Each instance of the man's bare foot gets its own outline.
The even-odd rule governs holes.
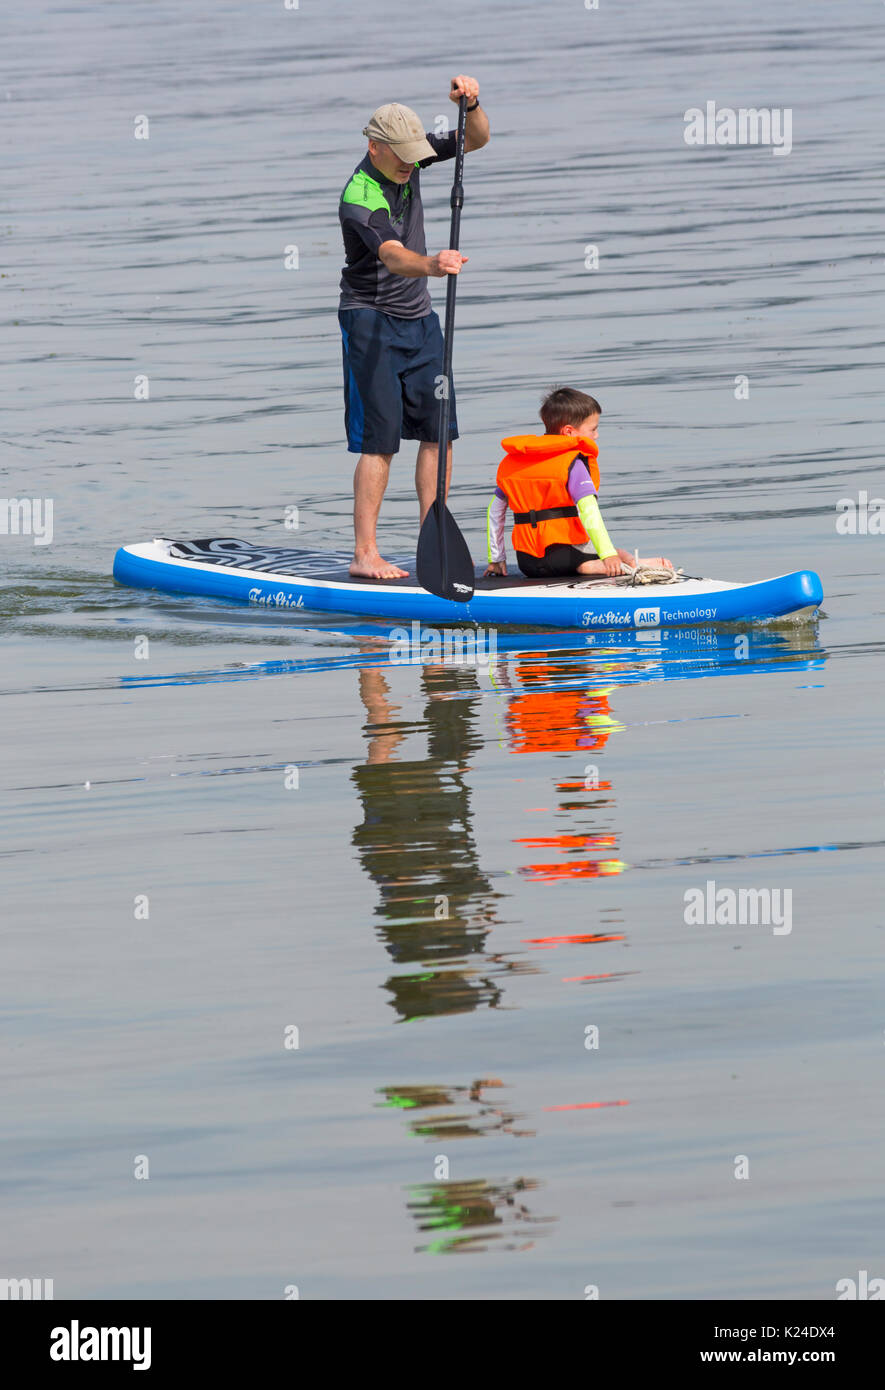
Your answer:
[[[349,572],[352,577],[360,577],[380,579],[394,579],[408,576],[408,572],[385,560],[376,549],[374,552],[364,552],[356,554],[350,566]]]

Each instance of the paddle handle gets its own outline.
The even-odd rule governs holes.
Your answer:
[[[441,545],[441,568],[444,585],[447,579],[447,558],[443,511],[445,503],[446,471],[451,410],[451,378],[457,275],[451,272],[447,277],[447,283],[442,373],[443,377],[443,392],[440,402],[437,493],[436,502],[439,516]],[[455,172],[450,201],[451,216],[449,248],[459,250],[461,210],[463,205],[463,175],[467,98],[463,94],[459,101],[459,114],[456,143]]]

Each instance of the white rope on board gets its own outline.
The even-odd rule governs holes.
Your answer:
[[[680,568],[675,570],[661,566],[655,566],[641,563],[633,567],[624,565],[622,574],[627,583],[632,586],[662,584],[670,584],[682,581],[685,577],[684,569]]]
[[[622,580],[631,586],[635,586],[659,584],[670,584],[678,582],[685,578],[684,570],[680,568],[675,570],[664,566],[649,564],[640,560],[638,548],[634,552],[634,563],[632,567],[626,563],[622,564]]]

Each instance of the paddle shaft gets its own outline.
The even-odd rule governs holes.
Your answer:
[[[443,362],[442,366],[443,392],[440,403],[438,470],[436,505],[441,523],[445,506],[446,480],[451,404],[451,375],[456,295],[458,275],[450,272],[447,278]],[[450,249],[459,250],[461,208],[463,204],[463,174],[467,97],[462,95],[459,102],[459,114],[456,145],[455,172],[451,196],[451,219],[449,243]],[[446,526],[439,524],[441,571],[444,585],[448,577],[447,568]]]

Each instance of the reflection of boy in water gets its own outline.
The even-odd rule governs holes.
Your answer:
[[[522,689],[509,700],[506,717],[512,751],[518,753],[600,750],[604,747],[611,733],[622,727],[612,718],[607,690],[569,689],[554,689],[556,680],[564,675],[564,671],[546,663],[523,663],[518,668]]]
[[[397,1011],[403,1019],[458,1012],[499,1002],[499,987],[467,966],[441,970],[435,966],[482,954],[498,896],[480,868],[473,839],[469,789],[463,777],[470,756],[480,745],[470,700],[446,697],[476,687],[476,673],[470,668],[421,667],[421,682],[426,697],[427,759],[399,762],[394,753],[413,727],[397,722],[399,708],[390,703],[386,674],[377,668],[360,671],[360,694],[367,712],[368,761],[353,768],[353,778],[364,809],[364,824],[355,828],[353,840],[362,864],[380,890],[380,904],[374,909],[385,945],[396,962],[413,962],[422,967],[413,974],[392,976],[388,983]]]
[[[577,753],[582,755],[602,750],[613,732],[619,732],[624,728],[611,714],[607,689],[556,688],[557,681],[573,678],[577,672],[573,662],[555,664],[543,662],[521,662],[516,667],[520,688],[509,701],[506,716],[511,752],[522,754]],[[613,854],[617,847],[617,836],[610,833],[568,833],[520,838],[515,843],[536,848],[552,848],[562,852],[564,859],[558,863],[530,863],[521,866],[519,872],[524,876],[543,881],[605,877],[622,872],[625,864]],[[573,793],[573,784],[567,783],[563,789]]]

